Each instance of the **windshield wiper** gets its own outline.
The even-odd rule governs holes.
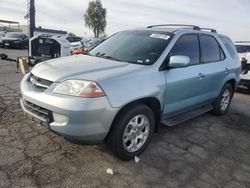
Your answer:
[[[96,54],[97,57],[99,57],[112,60],[117,61],[122,61],[114,57],[107,55],[106,56],[104,52],[103,54],[98,55]]]

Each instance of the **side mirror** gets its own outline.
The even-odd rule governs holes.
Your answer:
[[[187,67],[190,62],[190,58],[188,56],[178,55],[174,55],[176,56],[171,56],[170,58],[169,65],[167,65],[171,68],[180,68]]]

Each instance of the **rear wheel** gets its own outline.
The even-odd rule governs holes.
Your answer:
[[[217,115],[222,115],[226,113],[227,112],[231,102],[233,95],[233,89],[231,84],[227,83],[226,83],[222,89],[220,94],[216,99],[213,104],[213,110],[212,112]]]
[[[137,103],[139,104],[132,105],[127,108],[120,113],[114,122],[111,131],[106,140],[107,145],[112,152],[119,158],[123,160],[128,160],[132,159],[136,156],[141,154],[145,149],[149,143],[153,134],[155,126],[155,120],[154,115],[151,109],[147,106],[143,104]]]

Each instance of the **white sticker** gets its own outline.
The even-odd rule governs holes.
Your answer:
[[[154,33],[150,35],[150,37],[154,38],[165,39],[163,40],[167,40],[171,37],[168,35],[160,34],[156,34]]]

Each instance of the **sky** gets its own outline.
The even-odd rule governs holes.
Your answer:
[[[202,27],[208,27],[216,29],[220,33],[226,34],[234,40],[246,40],[250,41],[250,0],[181,0],[101,0],[103,7],[107,9],[107,22],[106,33],[110,35],[118,31],[141,27],[145,27],[148,25],[172,23],[178,23],[198,25]],[[36,10],[36,26],[41,26],[44,28],[64,30],[75,33],[80,36],[88,35],[89,36],[94,34],[85,26],[83,16],[88,6],[89,0],[35,0]],[[27,22],[24,18],[27,11],[27,0],[0,0],[0,19],[4,19],[14,21],[18,21],[22,24],[26,24]]]

